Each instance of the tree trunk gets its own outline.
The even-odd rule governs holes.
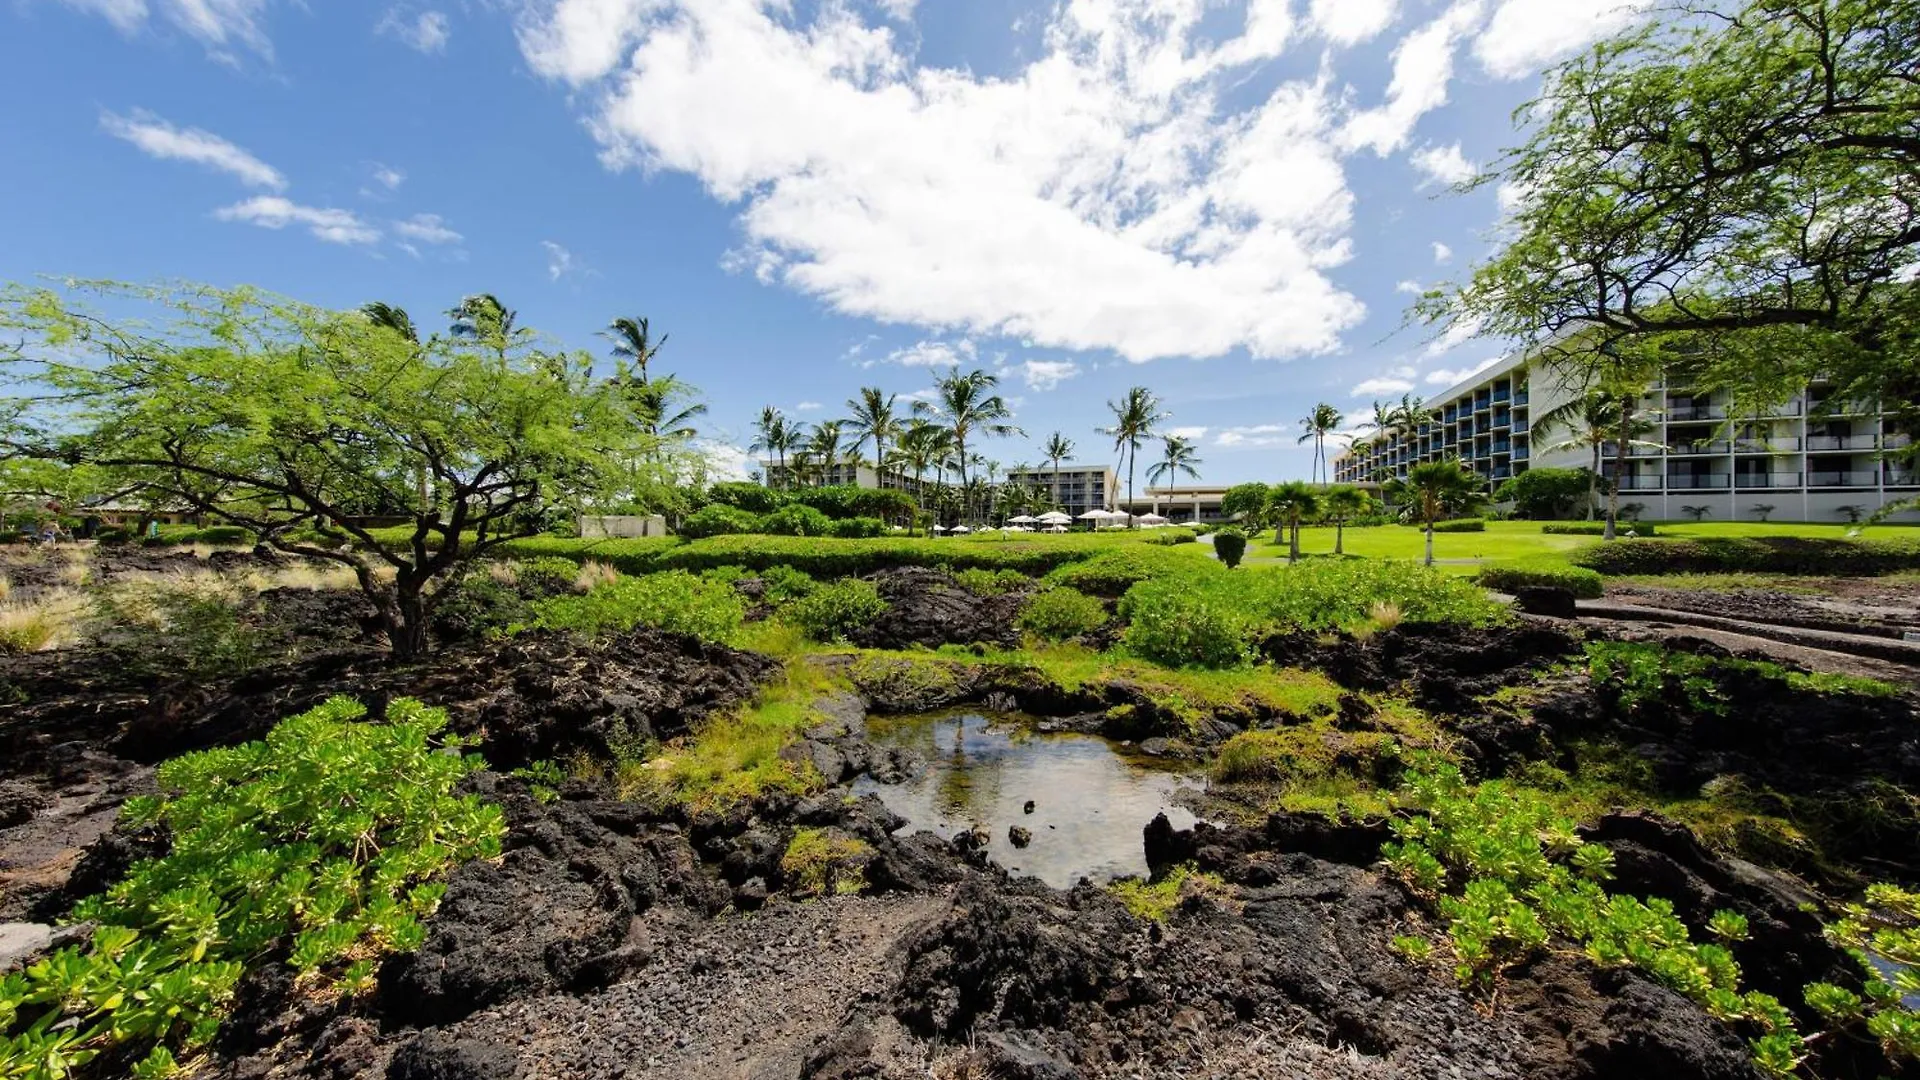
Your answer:
[[[1137,451],[1128,454],[1128,500],[1131,509],[1134,499],[1134,467]],[[1129,516],[1129,529],[1137,527],[1130,510],[1127,512]]]
[[[1344,519],[1336,519],[1336,544],[1334,554],[1337,556],[1344,556],[1343,545],[1343,539]]]
[[[1615,449],[1616,474],[1608,496],[1608,504],[1603,532],[1603,542],[1616,539],[1616,525],[1619,503],[1619,493],[1625,481],[1633,414],[1633,401],[1623,396],[1621,403],[1622,414],[1619,433]]]
[[[1434,566],[1434,518],[1430,515],[1426,519],[1425,540],[1425,565],[1429,567]]]
[[[1289,547],[1289,563],[1297,563],[1299,556],[1299,538],[1300,520],[1297,510],[1291,520],[1291,525]]]
[[[397,661],[407,661],[425,654],[428,646],[425,603],[418,583],[410,586],[397,580],[392,605],[384,613],[390,644],[391,657]]]
[[[1596,515],[1598,498],[1597,486],[1601,465],[1601,444],[1597,442],[1593,444],[1592,461],[1589,482],[1589,495],[1586,507],[1585,520],[1592,521]]]

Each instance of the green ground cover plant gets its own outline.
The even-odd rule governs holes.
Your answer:
[[[1838,1030],[1851,1033],[1863,1029],[1894,1062],[1920,1063],[1920,1011],[1912,1004],[1920,995],[1920,893],[1883,883],[1868,887],[1862,902],[1846,906],[1841,919],[1827,926],[1827,936],[1843,948],[1862,966],[1865,996],[1831,983],[1811,983],[1805,990],[1805,1003]],[[1878,965],[1869,959],[1869,954],[1880,959]]]
[[[737,639],[746,611],[741,597],[730,585],[679,570],[621,578],[582,595],[561,595],[531,604],[531,618],[509,628],[509,633],[535,628],[573,631],[593,637],[624,632],[641,623],[671,633],[680,633],[728,645]]]
[[[781,859],[781,871],[799,897],[856,894],[866,887],[865,866],[872,856],[871,845],[835,827],[804,827],[796,830]]]
[[[968,568],[955,571],[952,575],[961,586],[978,595],[984,596],[999,595],[1031,587],[1033,578],[1016,570],[994,570],[983,568]]]
[[[1768,994],[1739,991],[1740,969],[1729,948],[1717,941],[1696,942],[1667,899],[1608,893],[1602,885],[1612,874],[1612,853],[1602,845],[1581,841],[1574,822],[1541,793],[1495,781],[1469,785],[1454,766],[1416,759],[1396,796],[1403,809],[1391,822],[1396,839],[1383,847],[1383,858],[1445,918],[1455,974],[1461,983],[1491,993],[1504,969],[1537,953],[1555,936],[1570,940],[1598,965],[1638,967],[1656,981],[1695,1000],[1713,1016],[1747,1030],[1756,1064],[1769,1075],[1789,1075],[1804,1055],[1805,1043],[1784,1007]],[[1725,941],[1746,937],[1746,920],[1734,911],[1716,912],[1702,933]]]
[[[1576,522],[1550,522],[1540,525],[1540,532],[1544,535],[1564,535],[1597,536],[1604,535],[1605,523],[1596,521],[1580,521]],[[1646,522],[1622,522],[1616,527],[1621,534],[1644,538],[1658,535],[1657,525]]]
[[[1558,558],[1537,556],[1494,563],[1482,567],[1473,579],[1485,588],[1511,594],[1521,588],[1542,586],[1566,588],[1577,598],[1594,599],[1604,595],[1604,580],[1598,572],[1582,567],[1573,566]]]
[[[886,602],[872,583],[856,578],[844,578],[837,581],[819,585],[786,607],[781,617],[816,642],[834,642],[844,640],[849,632],[872,622],[887,610]]]
[[[1694,711],[1724,716],[1732,706],[1722,683],[1730,676],[1746,676],[1779,683],[1784,690],[1817,694],[1886,697],[1898,695],[1900,688],[1881,680],[1844,674],[1799,672],[1773,662],[1706,656],[1667,649],[1655,642],[1587,642],[1588,673],[1601,690],[1612,695],[1624,711],[1637,712],[1677,702]]]
[[[1920,539],[1883,540],[1814,538],[1777,535],[1619,542],[1588,547],[1572,556],[1574,562],[1609,576],[1673,574],[1755,573],[1842,576],[1870,576],[1920,569]]]
[[[385,723],[364,723],[365,707],[348,698],[337,698],[278,724],[265,740],[173,758],[155,773],[161,794],[127,800],[122,821],[129,826],[163,828],[172,841],[167,854],[135,863],[120,883],[76,906],[73,919],[98,923],[88,945],[58,949],[22,971],[0,978],[0,1076],[58,1080],[101,1060],[135,1061],[135,1076],[170,1076],[177,1051],[191,1054],[211,1043],[243,971],[291,939],[286,961],[313,992],[357,992],[369,988],[381,955],[418,948],[426,936],[423,923],[445,891],[437,879],[461,861],[497,856],[506,825],[498,807],[454,790],[462,779],[483,766],[477,757],[440,753],[462,744],[445,732],[446,714],[404,697],[389,704]]]
[[[1107,622],[1108,614],[1105,605],[1099,600],[1064,585],[1041,589],[1027,600],[1018,617],[1018,625],[1024,630],[1048,641],[1065,641],[1091,632]]]
[[[1217,874],[1201,871],[1189,864],[1172,868],[1159,882],[1148,882],[1135,879],[1125,879],[1111,883],[1107,889],[1135,917],[1158,923],[1166,923],[1185,897],[1204,896],[1219,902],[1231,902],[1234,890]]]

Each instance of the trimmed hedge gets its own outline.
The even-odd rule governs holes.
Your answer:
[[[1485,523],[1484,519],[1475,518],[1446,520],[1435,522],[1432,530],[1437,533],[1452,533],[1485,532]]]
[[[1614,543],[1595,546],[1573,554],[1572,562],[1608,576],[1750,572],[1795,575],[1867,576],[1920,569],[1920,541],[1843,540],[1788,537],[1749,537]]]
[[[586,539],[544,536],[535,536],[508,541],[498,551],[505,557],[519,559],[558,557],[581,563],[591,560],[607,563],[624,574],[639,575],[654,571],[658,556],[681,545],[681,540],[671,537],[608,539]]]
[[[1600,536],[1604,535],[1605,523],[1598,521],[1580,521],[1576,522],[1552,522],[1541,525],[1541,533],[1549,535],[1581,535]],[[1649,523],[1620,520],[1616,524],[1616,535],[1625,535],[1629,530],[1637,537],[1650,537],[1656,535],[1656,527]]]
[[[1567,588],[1577,598],[1595,599],[1604,594],[1604,579],[1598,572],[1584,567],[1570,565],[1556,558],[1523,559],[1485,566],[1476,574],[1476,581],[1485,588],[1511,594],[1521,588],[1542,586]]]

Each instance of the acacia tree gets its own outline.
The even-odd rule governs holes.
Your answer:
[[[1920,370],[1911,362],[1920,328],[1920,291],[1910,284],[1920,233],[1920,5],[1882,0],[1704,0],[1688,18],[1662,20],[1601,43],[1552,74],[1542,98],[1518,115],[1527,139],[1481,181],[1517,198],[1500,247],[1464,284],[1424,296],[1419,309],[1433,323],[1461,323],[1545,349],[1593,352],[1623,337],[1682,334],[1701,338],[1694,379],[1757,401],[1783,401],[1817,372],[1834,378],[1840,397],[1884,401],[1910,411],[1920,399]]]
[[[427,621],[443,590],[473,562],[509,540],[536,532],[541,510],[582,507],[631,492],[652,464],[650,447],[617,392],[591,378],[589,359],[535,353],[524,344],[532,335],[499,328],[415,343],[356,312],[330,311],[248,289],[82,286],[118,306],[145,300],[172,313],[164,332],[98,315],[73,296],[19,286],[0,291],[0,327],[21,336],[0,362],[22,420],[9,436],[10,450],[25,456],[93,465],[217,520],[246,527],[277,550],[348,565],[381,616],[395,659],[413,658],[427,647]],[[370,514],[405,517],[411,525],[397,540],[356,520]],[[432,506],[417,503],[416,475],[423,470],[432,482]]]

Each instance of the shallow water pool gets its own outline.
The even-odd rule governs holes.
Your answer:
[[[1176,828],[1191,827],[1196,815],[1177,803],[1181,793],[1203,789],[1200,777],[1123,756],[1114,743],[1091,735],[1037,734],[1018,716],[957,713],[869,720],[869,738],[876,743],[912,749],[928,762],[925,770],[904,784],[886,785],[863,777],[855,791],[876,793],[893,811],[909,820],[903,832],[931,830],[945,838],[978,825],[991,836],[989,852],[999,866],[1067,888],[1083,876],[1098,881],[1147,872],[1141,831],[1156,814],[1165,812]],[[1031,845],[1019,850],[1008,839],[1009,826],[1022,826],[1032,832]]]

